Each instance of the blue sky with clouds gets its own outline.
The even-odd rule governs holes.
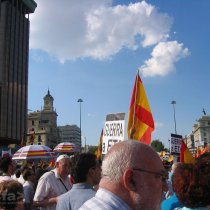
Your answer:
[[[146,1],[110,0],[36,0],[38,5],[34,14],[30,15],[30,33],[29,70],[28,108],[34,111],[40,110],[43,105],[43,98],[49,89],[54,99],[54,106],[58,115],[57,121],[58,125],[75,124],[79,125],[79,106],[77,99],[83,98],[82,109],[82,132],[86,139],[88,144],[94,145],[98,144],[101,131],[104,125],[106,115],[110,113],[125,112],[127,117],[135,76],[138,68],[144,85],[153,115],[156,128],[153,134],[153,139],[160,139],[167,147],[170,134],[174,132],[173,108],[170,101],[175,100],[177,104],[175,105],[177,125],[177,132],[184,136],[190,133],[193,125],[202,114],[203,107],[209,115],[210,110],[210,102],[209,98],[210,82],[209,64],[210,34],[209,22],[210,18],[210,0],[199,1],[184,0],[150,0]]]

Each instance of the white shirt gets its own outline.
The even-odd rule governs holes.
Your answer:
[[[45,199],[50,199],[48,198],[56,197],[60,195],[65,193],[71,189],[71,187],[69,177],[66,177],[66,179],[61,181],[61,178],[57,172],[57,170],[55,169],[42,175],[38,182],[38,183],[34,198],[34,201],[41,201]],[[44,210],[55,210],[56,208],[56,204],[52,205],[49,205],[45,207],[42,207],[39,209]]]
[[[4,181],[13,180],[9,175],[4,175],[0,176],[0,183]]]
[[[34,188],[34,184],[30,181],[25,181],[24,185],[23,183],[24,197],[24,203],[31,203],[33,202],[34,192],[35,194]]]

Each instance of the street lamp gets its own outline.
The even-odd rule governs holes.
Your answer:
[[[81,103],[80,104],[80,144],[81,146],[82,138],[81,125],[81,104],[83,101],[81,98],[80,99],[79,98],[77,102]]]
[[[177,134],[176,126],[176,122],[175,111],[175,107],[176,101],[173,100],[171,103],[173,106],[174,114],[174,118],[175,130],[175,134]]]
[[[84,135],[83,139],[84,137],[84,149],[85,147],[84,151],[86,152],[86,137]]]

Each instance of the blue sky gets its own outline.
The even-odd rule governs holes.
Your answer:
[[[82,133],[86,138],[87,144],[94,145],[98,144],[101,131],[104,125],[106,115],[110,113],[126,112],[126,122],[136,73],[138,69],[146,91],[156,128],[153,134],[153,139],[160,139],[168,148],[168,140],[174,131],[173,108],[171,104],[172,99],[176,101],[175,108],[178,134],[185,136],[191,132],[193,125],[202,114],[203,107],[209,115],[210,109],[209,91],[210,87],[210,65],[209,60],[210,38],[210,0],[199,1],[185,0],[150,0],[146,1],[106,0],[36,0],[38,5],[34,14],[30,15],[30,32],[29,71],[28,108],[34,111],[40,110],[43,105],[43,98],[49,89],[54,99],[54,107],[58,113],[57,125],[75,124],[79,125],[79,106],[78,99],[82,97]]]

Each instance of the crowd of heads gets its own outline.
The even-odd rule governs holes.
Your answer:
[[[192,208],[201,207],[205,207],[210,205],[210,153],[207,153],[198,158],[195,164],[189,164],[177,162],[170,166],[170,168],[166,168],[157,153],[149,146],[136,141],[129,140],[118,143],[111,147],[103,159],[103,161],[98,160],[94,154],[88,153],[75,154],[70,159],[68,155],[60,155],[55,162],[55,167],[61,177],[65,177],[71,174],[72,183],[74,184],[87,182],[94,186],[98,185],[103,188],[115,194],[125,201],[132,209],[147,209],[154,210],[159,208],[163,198],[163,193],[168,191],[166,180],[167,178],[167,171],[171,170],[172,174],[172,187],[177,197],[184,206]],[[36,167],[31,163],[22,163],[22,165],[16,165],[9,156],[0,159],[0,165],[1,175],[6,174],[10,176],[14,174],[17,180],[21,178],[33,182],[36,186],[39,179],[44,173],[52,169],[48,164],[41,162]],[[5,181],[0,184],[0,207],[7,210],[20,208],[23,197],[23,186],[17,181]]]

